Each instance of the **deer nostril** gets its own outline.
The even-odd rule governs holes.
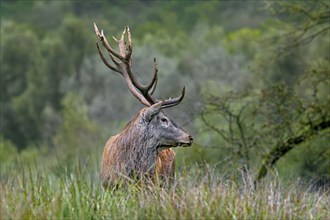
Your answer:
[[[189,137],[190,141],[193,141],[193,138],[190,134]]]

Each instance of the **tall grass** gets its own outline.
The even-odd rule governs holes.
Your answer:
[[[154,186],[131,185],[121,189],[105,191],[100,185],[98,169],[94,166],[90,167],[86,164],[78,162],[73,167],[64,166],[59,169],[53,170],[46,168],[22,168],[22,173],[18,176],[8,176],[1,180],[1,219],[330,219],[329,209],[330,205],[329,193],[310,192],[295,182],[288,184],[281,183],[277,178],[267,180],[254,189],[249,180],[240,182],[225,179],[215,170],[208,166],[196,167],[178,172],[173,188],[164,189]]]

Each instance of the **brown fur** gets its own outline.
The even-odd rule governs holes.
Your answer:
[[[156,170],[159,177],[162,182],[167,182],[167,180],[169,184],[173,183],[174,179],[175,169],[175,153],[171,148],[160,151],[158,154],[156,166]]]
[[[125,161],[119,161],[115,158],[121,153],[111,150],[113,143],[115,143],[117,138],[118,138],[119,134],[118,135],[111,137],[108,141],[104,149],[103,153],[103,157],[101,171],[101,179],[104,187],[106,188],[113,184],[113,180],[118,180],[118,182],[122,179],[132,179],[128,176],[118,175],[113,168],[117,165],[121,169],[125,167]],[[171,148],[162,150],[157,153],[156,166],[156,172],[153,174],[158,176],[153,176],[153,180],[159,180],[165,184],[169,184],[173,183],[175,174],[175,153]]]
[[[160,151],[161,148],[157,148],[160,144],[156,134],[157,134],[157,128],[153,127],[142,119],[144,116],[148,108],[143,108],[124,129],[120,134],[111,137],[107,142],[104,149],[101,171],[101,178],[103,186],[106,187],[116,186],[123,181],[136,181],[134,180],[147,177],[154,181],[158,181],[162,185],[167,185],[173,183],[175,171],[175,152],[168,147],[175,146],[177,145],[171,145]],[[191,136],[179,128],[175,128],[181,131],[174,134],[178,134],[178,140],[188,142],[192,140]],[[163,117],[165,117],[165,113],[158,113]],[[158,125],[158,120],[153,123]],[[157,116],[152,120],[156,120]]]

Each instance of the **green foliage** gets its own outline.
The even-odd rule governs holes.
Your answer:
[[[11,17],[15,15],[19,15],[18,11],[22,14],[24,14],[28,12],[32,9],[34,5],[29,3],[25,1],[1,1],[1,18],[6,18]],[[24,16],[21,15],[20,18],[22,19]]]
[[[316,176],[320,177],[324,175],[326,176],[330,176],[329,157],[330,155],[329,144],[328,144],[330,136],[329,130],[321,133],[319,138],[314,139],[312,138],[308,140],[303,144],[290,152],[282,159],[278,163],[276,166],[278,172],[282,174],[282,176],[289,176],[292,178],[303,178],[310,179],[311,176]],[[290,167],[286,166],[289,162]],[[300,158],[306,158],[303,160]],[[297,172],[298,169],[301,172]]]
[[[258,51],[260,46],[261,34],[261,30],[257,29],[246,28],[242,28],[235,32],[231,32],[227,37],[227,49],[230,53],[237,54],[242,54],[249,59],[253,60]]]
[[[60,36],[61,36],[66,48],[69,52],[63,54],[70,54],[66,58],[65,56],[66,62],[70,63],[70,67],[73,69],[68,69],[70,73],[75,75],[78,85],[80,84],[81,70],[85,57],[90,54],[92,48],[94,48],[92,34],[87,31],[87,27],[85,23],[80,19],[71,15],[69,15],[64,18],[63,23],[59,31]]]
[[[99,163],[102,148],[108,136],[116,134],[142,107],[129,93],[121,77],[111,72],[101,63],[94,43],[96,38],[93,32],[93,22],[103,29],[112,47],[117,50],[117,44],[111,39],[111,35],[118,37],[126,24],[130,26],[134,43],[133,62],[134,71],[144,84],[148,83],[153,70],[153,57],[157,58],[159,73],[159,83],[155,95],[162,98],[176,95],[179,88],[185,85],[187,93],[181,105],[174,109],[172,114],[178,123],[186,122],[184,127],[194,135],[196,145],[191,148],[177,150],[177,167],[191,166],[195,164],[214,164],[225,173],[247,166],[253,170],[265,155],[288,140],[310,131],[313,126],[329,118],[329,21],[329,4],[324,1],[305,2],[291,1],[266,1],[267,11],[263,1],[169,1],[165,2],[133,1],[95,1],[91,2],[71,1],[1,1],[1,153],[6,152],[5,173],[20,160],[29,163],[54,165],[53,171],[59,174],[68,167],[62,167],[63,158],[85,157],[91,150],[96,149],[98,154],[94,163]],[[293,149],[277,167],[281,176],[291,173],[307,179],[319,175],[328,173],[327,165],[328,145],[328,130],[326,129]],[[79,215],[68,214],[73,206],[69,200],[58,217],[76,217]],[[142,213],[133,214],[143,217]],[[57,161],[51,155],[56,154]],[[155,217],[151,210],[150,217]],[[186,215],[182,217],[199,217]]]
[[[42,128],[38,125],[40,112],[41,112],[43,103],[43,86],[42,78],[39,67],[40,57],[38,49],[38,39],[34,32],[26,26],[10,22],[4,22],[1,26],[1,47],[3,52],[1,54],[1,86],[3,86],[1,90],[1,118],[2,120],[1,131],[5,138],[9,138],[16,146],[23,147],[26,143],[38,141],[40,137],[39,133]]]
[[[169,35],[167,29],[163,28],[159,28],[157,24],[157,29],[151,34],[145,34],[142,40],[142,44],[149,44],[155,47],[155,48],[159,48],[162,53],[168,56],[174,56],[176,55],[178,51],[184,50],[187,45],[185,41],[188,37],[186,33],[180,30],[176,31],[177,32],[173,35]],[[151,24],[147,24],[148,26],[143,27],[142,26],[140,31],[145,32],[144,29],[153,29]]]
[[[60,36],[50,33],[44,37],[41,43],[41,52],[43,59],[44,57],[41,67],[43,73],[44,81],[43,83],[46,88],[44,92],[44,96],[47,97],[46,103],[55,110],[60,110],[60,104],[64,94],[61,90],[61,85],[63,78],[67,77],[67,75],[70,75],[70,62],[68,58],[64,56],[67,54],[67,49],[62,38]]]
[[[85,151],[89,148],[95,148],[98,143],[97,141],[99,137],[98,134],[98,128],[97,124],[90,119],[87,111],[87,107],[81,97],[73,93],[68,93],[64,98],[62,103],[63,107],[62,113],[63,115],[63,122],[59,128],[57,133],[54,137],[54,143],[55,147],[58,152],[65,152],[70,156],[71,156],[79,152]]]
[[[329,30],[329,25],[325,20],[329,18],[329,8],[327,3],[320,1],[316,4],[291,2],[274,2],[276,12],[284,12],[284,16],[272,23],[268,23],[271,28],[264,27],[267,33],[254,32],[243,29],[229,34],[227,48],[234,53],[241,53],[249,60],[252,68],[262,80],[262,84],[253,83],[254,92],[247,90],[247,96],[251,98],[255,97],[256,102],[252,104],[253,114],[248,115],[241,122],[237,117],[236,110],[229,107],[236,102],[226,99],[226,95],[216,95],[217,99],[207,100],[207,104],[202,118],[205,125],[210,128],[221,137],[224,146],[228,145],[240,150],[231,152],[232,156],[239,155],[242,159],[245,151],[238,146],[247,146],[246,142],[241,143],[234,138],[228,138],[228,129],[231,137],[235,137],[235,133],[242,133],[244,137],[252,137],[247,153],[262,158],[268,162],[267,166],[271,167],[288,152],[293,152],[289,158],[294,158],[300,156],[300,160],[289,159],[279,166],[282,175],[290,173],[283,170],[285,165],[292,165],[290,170],[302,177],[311,178],[320,175],[328,175],[329,170],[325,164],[329,164],[329,160],[321,156],[322,152],[327,155],[328,144],[325,143],[329,140],[329,85],[329,57],[323,52],[311,55],[306,51],[314,51],[316,47],[323,46],[329,49],[329,42],[324,39]],[[250,39],[258,39],[260,43],[256,44],[239,43]],[[263,171],[267,170],[264,161],[259,171],[258,180],[262,175]],[[250,163],[246,159],[238,162],[249,167]],[[245,95],[238,98],[240,104],[244,103]],[[235,127],[233,121],[240,122],[241,126]],[[216,108],[212,110],[211,106],[225,106],[225,108]],[[215,116],[223,116],[226,120],[218,120]],[[244,112],[244,108],[238,106],[238,112]],[[211,142],[219,143],[218,139],[213,137]],[[313,157],[309,157],[307,152],[314,153]],[[234,46],[229,47],[231,42],[235,42]],[[315,172],[306,172],[306,170],[314,170]],[[318,149],[311,152],[312,147]],[[288,21],[286,16],[292,16]],[[210,112],[216,115],[211,117]],[[262,45],[266,50],[262,51]],[[209,84],[206,88],[212,88]]]

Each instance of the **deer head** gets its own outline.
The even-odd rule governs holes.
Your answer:
[[[104,35],[103,31],[99,31],[95,23],[94,24],[95,32],[108,53],[112,63],[110,64],[104,56],[102,51],[98,43],[96,43],[99,54],[103,62],[107,67],[123,76],[128,87],[132,94],[145,106],[126,127],[121,133],[109,139],[104,151],[101,174],[104,181],[112,181],[114,177],[114,173],[120,173],[123,175],[130,176],[132,172],[144,173],[148,172],[152,174],[155,170],[153,167],[157,161],[165,166],[167,162],[165,158],[171,156],[171,163],[174,163],[174,152],[164,150],[172,147],[183,146],[190,146],[193,140],[192,136],[187,133],[165,114],[163,109],[178,105],[183,100],[185,93],[185,88],[183,88],[181,93],[178,97],[160,100],[152,96],[156,88],[158,77],[158,70],[156,60],[154,58],[154,74],[151,82],[147,85],[143,85],[137,81],[133,73],[132,66],[132,52],[133,48],[130,31],[128,25],[124,30],[119,40],[113,37],[118,44],[119,48],[119,52],[115,51],[110,45]],[[158,168],[161,172],[170,173],[164,167]],[[174,170],[170,172],[174,176]],[[127,37],[127,43],[124,42]]]
[[[161,150],[172,147],[181,146],[190,146],[192,142],[193,138],[188,134],[173,121],[161,110],[163,102],[160,102],[153,105],[142,110],[142,118],[146,125],[147,130],[146,133],[155,139],[157,143],[156,148],[157,150]]]

